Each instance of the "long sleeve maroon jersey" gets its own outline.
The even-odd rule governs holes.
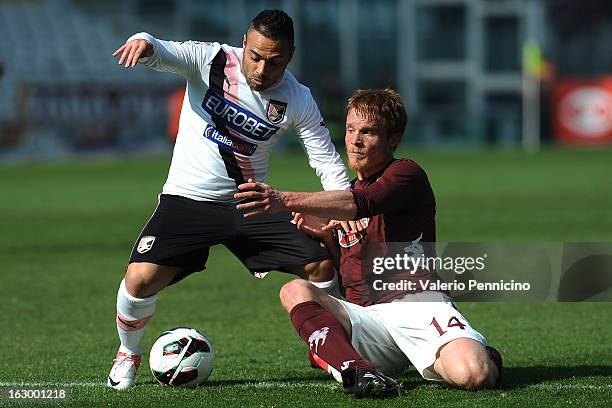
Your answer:
[[[408,159],[394,159],[384,169],[365,179],[352,181],[352,191],[357,208],[356,219],[366,219],[367,227],[365,234],[340,232],[339,237],[341,249],[341,275],[347,298],[351,302],[365,306],[373,304],[389,302],[420,290],[407,290],[377,291],[372,289],[372,281],[377,278],[396,281],[402,279],[413,280],[417,289],[419,280],[436,279],[435,271],[420,269],[416,273],[396,272],[392,276],[388,274],[376,275],[372,272],[370,256],[383,254],[386,243],[401,242],[416,245],[435,242],[435,198],[426,173],[417,163]],[[433,244],[426,244],[431,249]]]

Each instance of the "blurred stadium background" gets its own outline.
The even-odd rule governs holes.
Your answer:
[[[162,39],[213,40],[239,46],[248,21],[263,8],[284,8],[295,20],[298,49],[290,69],[312,90],[330,126],[334,139],[342,144],[345,99],[355,88],[388,87],[399,89],[410,110],[410,146],[521,146],[536,150],[540,144],[558,144],[601,146],[612,143],[612,6],[608,0],[301,0],[205,0],[112,0],[101,2],[81,0],[0,0],[0,161],[97,153],[169,151],[176,115],[173,99],[184,85],[181,77],[151,72],[142,67],[128,72],[117,65],[110,54],[133,33],[145,30]],[[296,139],[288,137],[280,144],[286,148],[298,147]]]

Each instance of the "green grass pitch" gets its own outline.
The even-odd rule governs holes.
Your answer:
[[[64,385],[69,388],[70,399],[58,406],[122,406],[126,407],[193,406],[289,407],[361,406],[420,407],[569,406],[612,406],[612,307],[611,303],[464,303],[460,307],[473,326],[504,354],[506,385],[500,390],[466,392],[424,382],[412,368],[401,378],[405,392],[397,399],[381,401],[355,401],[342,393],[340,386],[320,371],[309,368],[305,345],[297,338],[277,299],[278,288],[292,277],[275,272],[263,280],[254,279],[222,246],[212,250],[207,270],[163,291],[143,342],[146,350],[162,330],[179,325],[194,326],[210,336],[216,351],[215,369],[207,385],[193,390],[173,389],[155,385],[146,357],[137,378],[138,386],[122,393],[103,387],[118,344],[115,331],[115,296],[132,244],[153,210],[169,164],[169,157],[159,157],[0,165],[0,301],[1,387],[15,387],[22,382],[43,386]],[[410,155],[428,171],[438,202],[438,238],[445,241],[575,241],[612,242],[612,150],[547,150],[537,154],[485,151],[477,153],[413,151]],[[319,190],[319,184],[302,153],[273,158],[270,181],[278,188],[293,190]]]

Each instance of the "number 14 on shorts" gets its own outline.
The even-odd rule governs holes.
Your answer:
[[[448,321],[447,325],[446,323],[446,328],[449,328],[458,327],[463,330],[465,330],[465,324],[461,323],[457,317],[456,316],[452,316]],[[438,332],[441,337],[443,335],[448,331],[443,329],[438,321],[435,317],[433,317],[431,323],[429,324],[434,326]]]

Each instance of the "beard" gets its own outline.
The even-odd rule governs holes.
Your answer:
[[[368,159],[366,158],[360,159],[356,159],[352,157],[349,156],[348,162],[349,168],[357,172],[363,172],[364,169],[367,169],[368,165]]]
[[[261,81],[261,83],[255,83],[252,78],[247,77],[247,83],[250,88],[255,91],[262,91],[268,88],[268,84],[264,82],[259,78],[255,78]]]
[[[366,177],[368,177],[382,169],[386,165],[393,159],[392,149],[387,151],[371,151],[363,156],[357,157],[348,155],[348,164],[349,168]]]

